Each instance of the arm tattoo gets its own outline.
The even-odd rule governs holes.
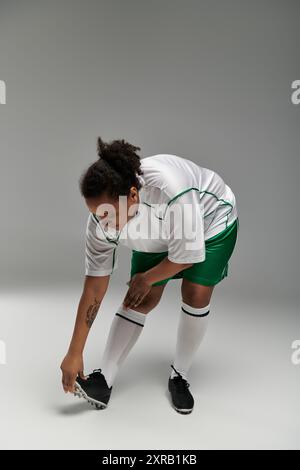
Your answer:
[[[97,301],[96,297],[94,303],[89,306],[87,311],[86,320],[86,324],[90,329],[95,319],[100,306],[100,301]]]

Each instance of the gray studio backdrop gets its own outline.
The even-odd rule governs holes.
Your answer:
[[[0,0],[0,79],[7,84],[6,104],[0,104],[1,198],[1,289],[17,289],[29,286],[80,284],[84,273],[84,232],[88,213],[78,189],[78,180],[81,173],[96,157],[96,139],[99,134],[106,140],[121,138],[141,147],[141,157],[159,153],[173,153],[193,160],[218,172],[236,194],[240,219],[238,246],[232,258],[230,276],[223,284],[224,292],[296,299],[299,285],[299,218],[298,201],[300,107],[291,103],[291,82],[300,78],[299,55],[299,2],[291,0],[205,0],[150,0],[27,1]],[[119,268],[112,282],[125,282],[129,273],[130,252],[121,247]]]
[[[0,132],[1,249],[0,263],[0,448],[101,448],[106,449],[299,448],[300,425],[299,382],[300,361],[299,274],[299,140],[300,104],[292,103],[292,83],[300,79],[299,42],[300,1],[289,0],[0,0],[0,103]],[[171,408],[166,387],[175,346],[180,304],[180,281],[171,281],[156,311],[147,316],[147,327],[121,370],[109,410],[95,416],[85,402],[63,393],[59,366],[67,350],[84,276],[84,239],[88,211],[78,189],[79,176],[96,158],[96,140],[99,135],[105,140],[123,138],[140,147],[142,157],[159,153],[174,153],[217,171],[236,194],[240,223],[237,245],[230,262],[229,275],[213,293],[209,331],[190,373],[191,389],[195,397],[195,410],[186,421]],[[84,356],[86,374],[99,365],[113,316],[127,289],[131,252],[119,246],[119,267],[112,277],[97,323],[90,334]]]

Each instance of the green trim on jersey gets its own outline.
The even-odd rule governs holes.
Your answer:
[[[116,248],[115,246],[113,253],[112,269],[113,271],[115,264],[115,255],[117,246]]]
[[[176,195],[167,202],[167,206],[163,217],[156,217],[160,220],[164,220],[168,207],[171,203],[182,195],[192,190],[195,190],[199,192],[199,194],[204,193],[209,194],[213,196],[219,201],[223,201],[225,203],[221,205],[229,205],[231,208],[229,212],[227,214],[226,227],[224,228],[227,228],[228,220],[228,218],[234,207],[231,203],[221,198],[218,198],[218,196],[211,192],[204,190],[200,191],[199,189],[195,187],[190,187],[192,188],[186,188],[188,189],[182,191]],[[145,202],[144,203],[144,204],[152,208],[153,208],[153,206]],[[210,213],[204,216],[204,218],[208,217],[211,213],[212,214],[215,210]]]
[[[231,208],[227,215],[226,226],[225,228],[227,228],[228,221],[228,217],[229,215],[232,211],[234,207],[231,203],[221,198],[218,198],[214,193],[204,190],[200,191],[198,188],[192,187],[181,192],[170,200],[167,205],[168,206],[175,200],[182,195],[191,190],[195,190],[199,192],[199,194],[204,193],[209,194],[213,196],[219,201],[223,201],[225,203],[222,205],[229,205]],[[212,212],[204,216],[204,218],[205,218],[215,211],[212,211]]]
[[[119,241],[120,233],[118,236],[116,240],[108,238],[106,234],[104,232],[101,224],[99,220],[96,215],[96,214],[93,213],[93,216],[96,221],[99,225],[101,229],[101,230],[105,237],[107,241],[116,245],[118,244],[118,239]]]

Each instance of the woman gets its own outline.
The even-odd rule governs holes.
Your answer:
[[[167,283],[170,279],[181,278],[181,306],[175,354],[168,381],[168,386],[173,406],[179,413],[188,414],[193,410],[194,400],[190,390],[187,375],[207,327],[210,309],[210,302],[214,286],[228,275],[228,263],[236,243],[239,224],[235,197],[231,189],[217,173],[176,155],[160,154],[141,159],[135,152],[141,149],[119,139],[106,144],[98,137],[98,160],[89,167],[80,178],[80,191],[89,210],[86,232],[85,282],[78,308],[74,330],[68,352],[61,365],[64,392],[70,392],[82,397],[98,408],[107,408],[115,378],[121,366],[143,330],[148,313],[158,304]],[[117,247],[120,242],[132,249],[131,270],[128,290],[112,321],[100,369],[96,369],[85,378],[83,371],[83,350],[89,331],[96,316],[108,286],[110,276],[117,267]]]

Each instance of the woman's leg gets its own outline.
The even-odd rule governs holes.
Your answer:
[[[177,375],[175,371],[179,372],[187,381],[187,375],[197,351],[206,331],[208,323],[210,306],[210,301],[215,285],[206,286],[192,282],[187,279],[183,279],[181,287],[181,293],[182,297],[180,317],[177,333],[177,339],[175,355],[173,364],[174,368],[171,373],[171,379]]]
[[[104,376],[109,387],[113,384],[117,374],[122,364],[139,337],[145,324],[147,314],[159,303],[161,297],[166,284],[153,286],[148,294],[140,304],[134,309],[131,308],[125,309],[122,302],[115,315],[111,325],[102,361],[101,369]]]

